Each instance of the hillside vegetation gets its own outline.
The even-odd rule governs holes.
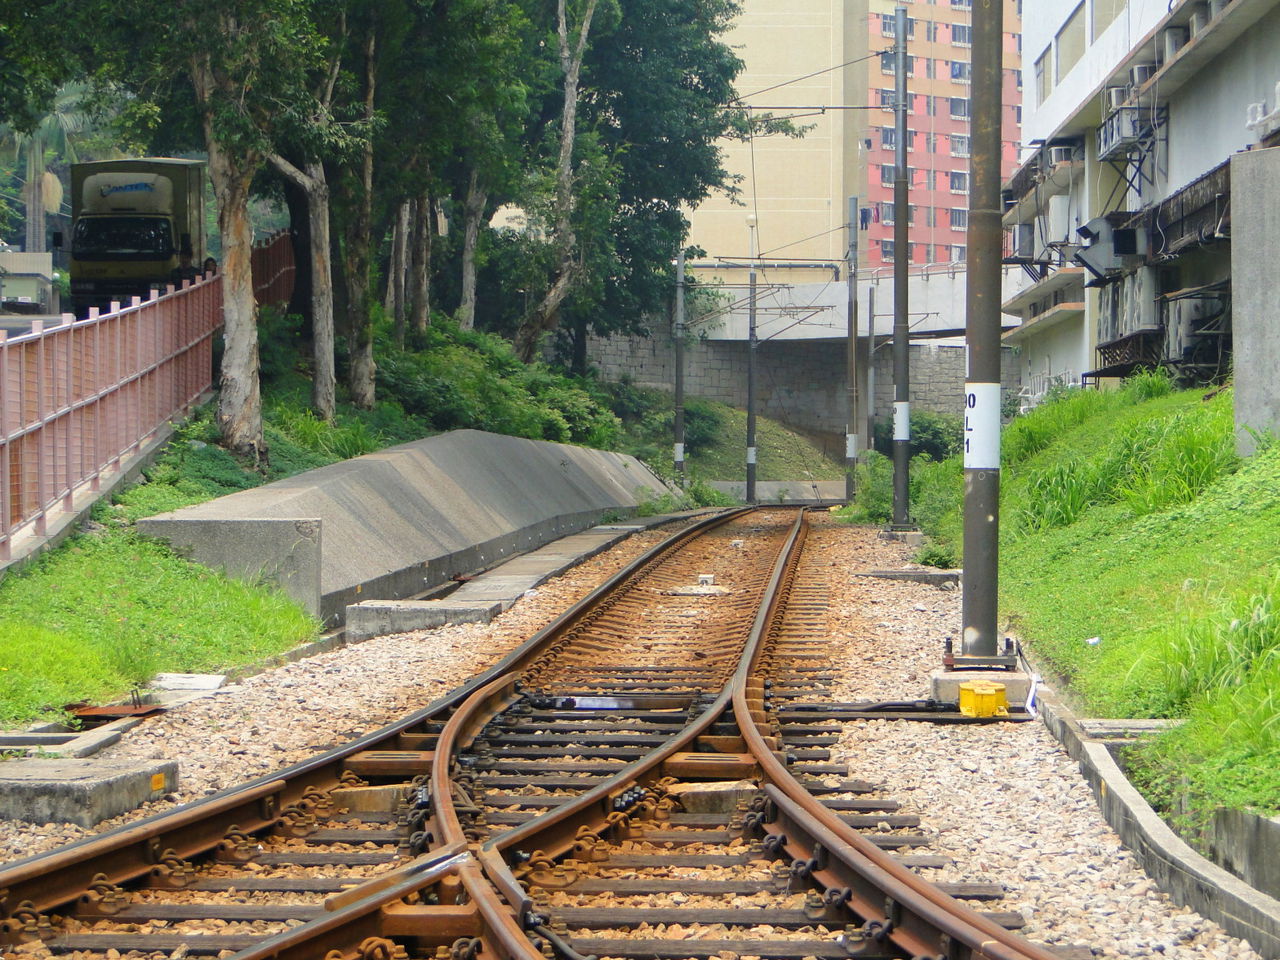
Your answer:
[[[137,535],[134,521],[448,429],[469,428],[630,452],[670,477],[673,406],[670,395],[564,375],[543,364],[523,365],[505,339],[489,334],[461,330],[442,317],[405,349],[393,348],[390,335],[379,338],[382,399],[371,412],[340,404],[332,424],[318,419],[307,406],[307,373],[290,344],[297,336],[297,319],[268,314],[263,325],[264,420],[270,463],[257,468],[220,447],[211,407],[187,420],[141,481],[96,507],[89,528],[27,568],[0,580],[0,728],[61,716],[64,705],[83,700],[99,702],[122,698],[160,672],[220,672],[271,657],[317,636],[320,625],[278,591],[232,579],[174,556],[164,545]],[[645,514],[729,500],[701,481],[740,476],[745,429],[740,410],[691,399],[687,415],[692,483],[685,498],[665,494],[640,507]],[[839,476],[839,469],[804,439],[760,419],[761,479]]]
[[[1215,805],[1250,807],[1270,814],[1280,811],[1280,593],[1280,449],[1269,443],[1248,460],[1235,457],[1231,392],[1173,391],[1160,375],[1142,375],[1115,392],[1069,391],[1006,426],[1003,441],[1001,577],[1002,613],[1040,663],[1060,675],[1085,711],[1092,716],[1182,718],[1186,723],[1128,753],[1133,776],[1154,803],[1193,836]],[[929,556],[959,560],[962,464],[955,457],[941,463],[915,463],[913,486],[917,517],[932,540]]]

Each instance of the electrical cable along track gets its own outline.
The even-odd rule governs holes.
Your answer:
[[[729,512],[698,522],[640,558],[504,660],[448,697],[372,735],[242,788],[0,870],[0,944],[5,954],[172,958],[234,954],[237,960],[314,957],[335,960],[518,958],[888,957],[1013,960],[1061,960],[1064,952],[1036,946],[1015,935],[1022,916],[997,910],[998,884],[930,884],[912,871],[946,862],[926,851],[915,820],[828,758],[839,729],[813,719],[779,722],[788,702],[818,696],[825,690],[825,577],[804,554],[804,512],[780,508]]]

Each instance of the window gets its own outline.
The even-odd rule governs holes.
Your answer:
[[[936,133],[928,132],[925,135],[925,149],[929,152],[936,152],[937,148],[937,140],[938,136]]]
[[[936,226],[936,208],[930,206],[922,208],[924,217],[923,225],[927,227],[932,227]]]
[[[1017,90],[1021,91],[1023,87],[1023,77],[1021,69],[1014,69],[1013,71]]]
[[[880,181],[882,185],[892,185],[895,178],[895,164],[880,164]]]
[[[882,109],[891,110],[894,108],[894,89],[878,89],[879,104]]]
[[[950,73],[952,81],[963,83],[970,83],[971,77],[971,67],[969,63],[960,61],[950,61]]]
[[[953,118],[967,118],[970,116],[969,109],[969,101],[967,98],[953,97],[950,100],[950,116]]]
[[[1126,0],[1093,0],[1092,9],[1093,18],[1092,20],[1091,39],[1096,40],[1117,17],[1119,13],[1125,6]]]
[[[939,25],[936,21],[926,21],[925,26],[925,40],[928,42],[934,42],[938,41]]]
[[[894,241],[888,240],[882,240],[881,245],[882,259],[886,262],[893,262],[895,250],[894,247]]]
[[[895,127],[880,127],[880,144],[883,149],[891,150],[896,147],[896,132]]]
[[[966,247],[963,245],[953,245],[951,249],[951,258],[952,262],[964,262],[966,259]]]
[[[894,222],[894,204],[891,202],[882,202],[879,204],[880,210],[880,222],[887,225],[892,225]]]
[[[1015,122],[1020,125],[1022,122],[1022,109],[1021,105],[1014,105],[1013,108]]]
[[[1013,33],[1012,36],[1015,42],[1017,51],[1020,55],[1022,52],[1022,33]]]
[[[971,9],[972,5],[971,0],[950,0],[950,3],[953,8]]]
[[[896,29],[895,14],[881,14],[881,35],[888,37],[896,37]],[[907,17],[906,20],[908,38],[914,38],[915,18]]]
[[[968,220],[968,210],[960,208],[951,208],[949,211],[949,224],[951,229],[960,230],[967,228]],[[953,175],[953,184],[954,182],[954,173]]]
[[[1083,54],[1085,45],[1085,20],[1084,3],[1081,3],[1073,12],[1055,37],[1055,45],[1057,56],[1055,71],[1055,82],[1060,83],[1080,59]]]
[[[924,175],[922,183],[925,189],[931,191],[935,189],[935,172],[932,168],[927,170],[923,171]]]
[[[1053,88],[1052,74],[1049,68],[1049,60],[1052,48],[1050,46],[1035,62],[1034,67],[1035,75],[1037,104],[1044,104]]]
[[[909,153],[915,150],[915,144],[917,135],[917,131],[908,129],[906,135],[906,147]]]
[[[931,95],[927,95],[924,97],[925,103],[925,111],[927,116],[936,116],[936,98]]]
[[[927,79],[935,79],[936,75],[936,61],[931,58],[925,58],[925,75]]]
[[[968,173],[964,171],[950,171],[950,190],[954,193],[963,193],[967,191],[968,187]]]
[[[972,42],[972,29],[970,25],[956,23],[951,25],[951,44],[955,46],[971,46]]]
[[[950,155],[956,157],[970,157],[970,140],[969,136],[953,135],[950,138]]]

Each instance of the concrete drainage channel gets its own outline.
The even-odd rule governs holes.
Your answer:
[[[230,680],[237,681],[276,666],[386,634],[438,627],[451,623],[488,622],[537,586],[611,547],[633,533],[698,514],[694,511],[595,526],[511,559],[462,583],[443,598],[389,601],[371,600],[347,607],[347,627],[278,656],[227,675],[159,674],[139,704],[168,710],[199,697],[213,695]],[[17,819],[37,823],[64,822],[87,828],[177,790],[179,769],[176,761],[118,762],[95,756],[145,720],[145,715],[131,715],[79,732],[58,724],[41,724],[24,731],[0,731],[0,753],[25,755],[0,762],[0,819]]]

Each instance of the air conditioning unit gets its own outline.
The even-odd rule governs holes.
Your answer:
[[[1194,37],[1201,33],[1207,25],[1210,17],[1208,6],[1204,3],[1196,3],[1192,10],[1189,23],[1190,36]]]
[[[1052,166],[1065,163],[1071,163],[1075,157],[1075,151],[1073,147],[1069,146],[1055,146],[1049,148],[1049,164]]]
[[[1154,64],[1139,64],[1130,68],[1130,84],[1135,93],[1153,77],[1158,67]]]
[[[1161,36],[1161,47],[1164,63],[1175,58],[1188,39],[1188,28],[1181,26],[1173,26],[1165,29]]]
[[[1120,108],[1129,98],[1129,88],[1126,84],[1125,86],[1111,86],[1106,89],[1106,106],[1108,112],[1112,112]]]
[[[1013,225],[1012,231],[1012,251],[1015,257],[1031,260],[1034,256],[1035,236],[1035,225],[1031,223]]]

